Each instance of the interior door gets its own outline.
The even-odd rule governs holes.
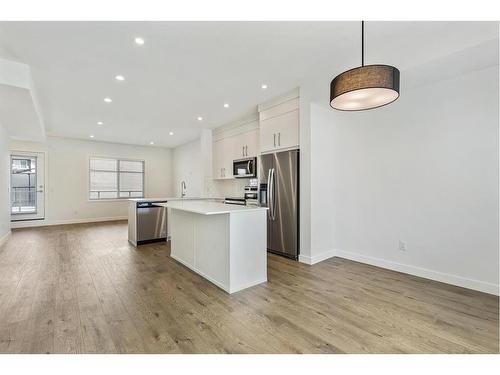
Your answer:
[[[45,197],[45,185],[44,181],[45,173],[44,153],[13,152],[11,156],[10,170],[11,168],[10,181],[11,209],[11,221],[40,220],[44,219]]]

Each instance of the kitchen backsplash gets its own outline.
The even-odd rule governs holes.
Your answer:
[[[218,180],[214,180],[211,178],[207,178],[205,182],[205,195],[208,197],[244,197],[244,187],[249,183],[249,179],[238,179]]]

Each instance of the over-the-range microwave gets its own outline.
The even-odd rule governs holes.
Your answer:
[[[257,177],[257,157],[252,157],[250,158],[238,159],[233,161],[233,176],[236,178],[252,178]]]

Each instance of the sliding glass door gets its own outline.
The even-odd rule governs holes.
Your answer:
[[[10,180],[11,198],[11,220],[14,221],[44,219],[44,203],[45,199],[44,178],[44,153],[33,153],[17,152],[11,154],[11,176]]]

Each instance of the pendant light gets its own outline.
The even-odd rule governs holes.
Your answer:
[[[364,65],[364,21],[362,21],[362,39],[361,66],[346,71],[338,75],[331,81],[330,90],[330,106],[335,109],[346,111],[355,111],[371,109],[383,106],[389,104],[394,101],[399,97],[399,90],[400,72],[396,67],[388,65]]]

